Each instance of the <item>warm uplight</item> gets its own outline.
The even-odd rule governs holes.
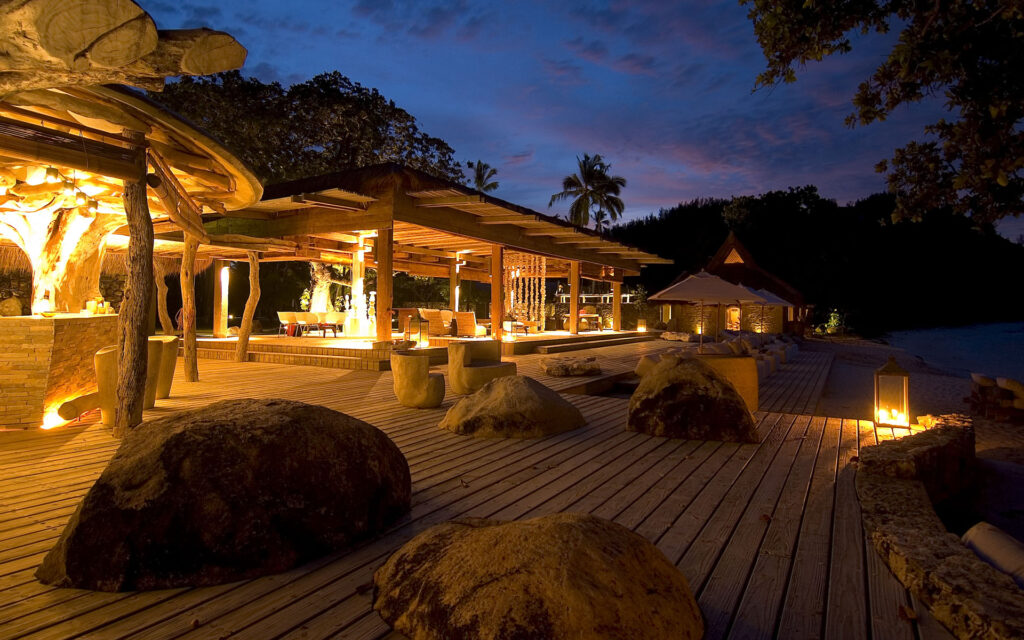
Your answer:
[[[221,282],[222,288],[223,286],[223,291],[227,291],[229,285],[230,273],[230,267],[226,266],[222,268],[220,274]]]
[[[637,324],[637,332],[646,332],[647,328],[646,319],[644,318],[639,318]]]
[[[502,342],[516,342],[516,334],[511,331],[503,331],[502,336]]]
[[[896,410],[892,410],[884,408],[877,409],[876,422],[880,424],[909,427],[910,426],[908,414]]]
[[[420,348],[428,348],[430,345],[428,336],[422,336],[419,341],[419,344],[418,342]]]
[[[41,428],[44,430],[48,430],[65,425],[68,421],[60,417],[56,409],[45,414]]]

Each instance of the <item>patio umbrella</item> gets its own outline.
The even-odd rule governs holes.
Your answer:
[[[700,342],[699,349],[702,350],[703,336],[703,304],[736,304],[744,302],[759,303],[765,300],[763,296],[740,285],[733,284],[717,276],[701,271],[650,296],[648,300],[664,302],[677,302],[698,303],[700,307]]]
[[[763,288],[753,291],[765,298],[765,302],[761,303],[762,312],[761,315],[761,321],[762,333],[764,328],[763,324],[764,310],[765,306],[793,307],[793,304],[773,293]]]

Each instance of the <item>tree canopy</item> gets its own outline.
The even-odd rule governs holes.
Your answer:
[[[269,183],[392,161],[398,162],[450,180],[462,181],[463,174],[448,144],[421,131],[414,117],[374,89],[364,87],[337,72],[325,73],[286,88],[277,82],[269,83],[233,71],[204,77],[185,77],[166,86],[162,93],[150,93],[152,98],[190,119],[222,141],[252,167],[259,177]]]
[[[497,170],[481,160],[475,162],[471,161],[466,162],[467,167],[472,171],[472,183],[474,188],[478,191],[485,193],[496,190],[499,186],[499,182],[494,179],[497,174]]]
[[[934,212],[918,223],[891,220],[895,197],[891,194],[876,194],[845,207],[821,196],[813,185],[733,198],[695,200],[613,228],[612,237],[677,261],[674,266],[649,265],[642,273],[645,287],[652,292],[666,287],[681,271],[693,273],[705,266],[732,229],[760,266],[797,288],[816,308],[817,322],[822,322],[833,308],[839,310],[856,331],[869,335],[896,329],[1024,319],[1024,301],[1007,295],[1005,274],[1024,272],[1024,248],[995,233],[989,225],[976,226],[972,220],[951,212]]]
[[[888,188],[896,195],[895,216],[914,219],[929,211],[956,211],[983,223],[1024,212],[1024,4],[1002,0],[866,0],[855,2],[825,2],[813,0],[740,0],[751,6],[749,16],[767,61],[767,69],[757,77],[757,86],[796,81],[794,66],[852,51],[851,34],[900,30],[897,42],[875,71],[861,83],[853,99],[855,110],[846,120],[850,126],[883,120],[898,107],[941,92],[951,115],[925,127],[926,139],[899,147],[891,160],[879,162],[876,170],[887,173]]]
[[[566,176],[562,182],[562,191],[551,196],[549,207],[561,200],[572,199],[569,210],[569,221],[582,227],[589,224],[591,216],[596,212],[605,212],[613,222],[624,211],[624,204],[620,197],[621,191],[626,185],[626,178],[610,175],[611,165],[605,161],[600,154],[591,155],[585,154],[577,158],[578,170],[576,174]],[[600,224],[605,224],[603,215]]]

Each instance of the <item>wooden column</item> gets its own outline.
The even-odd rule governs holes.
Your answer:
[[[451,311],[459,311],[460,283],[460,279],[458,261],[457,257],[450,260],[449,269],[450,299]]]
[[[148,318],[153,288],[153,255],[154,233],[147,200],[145,165],[141,165],[137,179],[124,181],[123,201],[129,231],[127,284],[118,319],[119,366],[116,391],[117,399],[113,429],[114,437],[124,437],[129,429],[141,423],[146,382],[148,353]],[[143,140],[142,133],[130,132],[130,136],[137,142]]]
[[[166,273],[161,269],[159,272],[155,273],[156,299],[158,310],[158,318],[164,335],[170,336],[175,334],[173,322],[169,314],[167,306],[167,297],[168,289],[166,281]]]
[[[248,251],[247,255],[249,267],[249,292],[239,330],[236,348],[236,362],[247,362],[247,350],[255,312],[261,293],[259,277],[259,256],[258,252]]]
[[[229,261],[223,260],[215,260],[213,264],[214,274],[213,317],[213,338],[223,338],[228,336],[228,305]]]
[[[570,299],[569,306],[569,333],[578,335],[579,319],[580,273],[580,261],[569,261],[569,295]]]
[[[180,274],[180,279],[182,295],[182,322],[183,338],[184,372],[186,381],[194,382],[199,380],[197,356],[195,291],[195,258],[199,243],[199,239],[186,231]]]
[[[621,299],[622,283],[618,282],[612,282],[612,329],[615,331],[621,331],[621,325],[622,311],[621,304]]]
[[[491,262],[491,324],[492,338],[496,340],[502,340],[502,322],[504,318],[503,261],[503,247],[499,245],[492,245]]]
[[[390,342],[392,338],[391,332],[392,322],[393,288],[393,228],[378,229],[378,234],[375,240],[374,251],[377,267],[376,318],[376,341],[381,342]]]

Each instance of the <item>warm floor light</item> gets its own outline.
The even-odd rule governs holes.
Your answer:
[[[909,427],[910,425],[908,416],[904,413],[894,410],[891,411],[887,409],[879,408],[877,414],[877,418],[876,422],[879,424],[888,425]]]
[[[68,421],[60,417],[56,409],[45,415],[41,427],[44,430],[48,430],[65,425]]]

